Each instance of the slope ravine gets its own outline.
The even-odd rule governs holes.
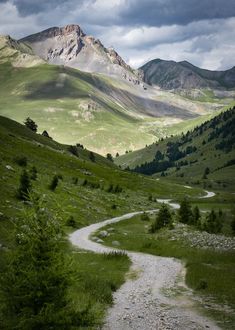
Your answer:
[[[193,292],[184,285],[185,268],[181,262],[173,258],[158,257],[146,254],[126,251],[132,262],[129,278],[114,295],[114,304],[108,311],[103,328],[103,330],[127,330],[131,329],[148,330],[158,329],[164,330],[168,329],[180,330],[185,329],[190,330],[211,329],[216,330],[220,328],[210,320],[204,316],[199,314],[193,299]],[[109,224],[132,218],[133,216],[143,212],[134,212],[85,227],[76,231],[70,235],[70,241],[76,246],[80,248],[98,253],[105,253],[118,250],[116,248],[106,247],[94,242],[89,239],[90,235],[99,229]],[[170,203],[170,200],[163,200],[175,208],[179,205]],[[183,293],[178,295],[172,294],[177,291]]]

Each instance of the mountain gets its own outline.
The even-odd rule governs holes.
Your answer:
[[[97,72],[109,75],[113,75],[122,77],[139,85],[142,77],[140,72],[134,70],[128,65],[124,61],[113,48],[105,48],[99,39],[86,35],[78,25],[71,24],[64,27],[53,27],[38,33],[22,38],[20,41],[30,46],[37,55],[51,64],[64,65],[84,71],[89,72]]]
[[[229,189],[233,190],[235,185],[234,175],[235,165],[235,107],[234,107],[197,126],[193,130],[181,135],[163,139],[141,150],[116,158],[116,163],[125,167],[130,166],[135,172],[151,175],[156,174],[158,177],[165,176],[170,180],[177,181],[187,184],[200,184],[213,189]]]
[[[0,64],[2,64],[10,61],[13,67],[30,67],[45,63],[41,58],[35,55],[30,47],[26,45],[25,44],[13,39],[9,36],[0,36]]]
[[[135,84],[126,79],[99,74],[83,72],[79,70],[62,65],[51,65],[34,54],[30,46],[7,37],[2,38],[8,40],[7,47],[3,47],[0,51],[0,58],[3,59],[0,64],[0,114],[22,123],[28,116],[35,120],[41,131],[47,130],[54,139],[67,144],[82,143],[89,149],[105,155],[109,152],[114,154],[142,148],[147,144],[151,144],[156,138],[163,137],[174,131],[172,125],[196,118],[223,108],[231,99],[223,99],[212,96],[208,102],[194,101],[166,91],[160,91],[153,86],[146,86],[144,89],[142,84]],[[24,62],[17,59],[25,58]]]
[[[211,91],[201,90],[200,96],[192,98],[166,91],[160,90],[156,87],[147,85],[139,80],[129,67],[119,58],[119,64],[111,62],[111,51],[105,51],[103,46],[84,34],[78,25],[70,25],[64,28],[53,28],[27,38],[29,42],[15,40],[9,37],[1,37],[0,62],[0,114],[22,123],[28,115],[38,124],[40,131],[47,130],[52,137],[62,143],[69,144],[81,143],[87,148],[104,155],[111,152],[113,155],[123,153],[127,150],[134,150],[142,148],[147,144],[151,144],[159,138],[176,133],[186,127],[192,128],[196,122],[205,116],[212,115],[221,110],[233,101],[231,91],[226,91],[226,95]],[[73,54],[73,61],[78,63],[85,52],[89,52],[91,59],[85,62],[92,64],[95,59],[103,57],[108,64],[106,68],[111,68],[108,73],[121,72],[121,76],[82,71],[68,66],[69,58],[65,56],[66,52],[47,58],[43,51],[48,43],[56,49],[65,47],[73,39],[73,49],[70,54]],[[75,50],[79,44],[83,45],[88,40],[93,40],[89,45],[82,47],[81,51],[76,54]],[[44,59],[39,58],[35,53],[34,47],[38,47]],[[61,63],[65,61],[66,65],[48,64],[47,60]]]
[[[225,71],[212,71],[199,68],[186,61],[179,62],[171,61],[167,61],[159,59],[155,59],[147,63],[139,69],[144,72],[144,81],[149,84],[157,85],[164,89],[170,90],[179,89],[184,89],[211,88],[215,89],[224,88],[235,88],[235,67]]]

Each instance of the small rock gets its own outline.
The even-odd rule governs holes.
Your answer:
[[[97,239],[96,243],[97,242],[98,243],[102,243],[105,242],[101,239]]]
[[[104,238],[108,236],[108,232],[105,230],[101,231],[100,230],[99,235],[100,237]]]
[[[117,241],[112,241],[112,245],[115,246],[120,246],[120,243]]]
[[[6,165],[6,169],[14,171],[13,167],[9,165]]]

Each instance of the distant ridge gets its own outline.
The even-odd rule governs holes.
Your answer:
[[[235,88],[235,67],[225,71],[212,71],[199,68],[186,61],[179,62],[171,61],[167,61],[159,59],[155,59],[147,63],[140,68],[144,74],[144,81],[149,84],[156,85],[160,86],[161,88],[170,90],[175,89],[183,89],[206,88]]]

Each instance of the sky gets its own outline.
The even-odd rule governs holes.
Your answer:
[[[7,34],[17,39],[43,30],[53,26],[63,26],[69,24],[78,24],[86,34],[99,38],[106,47],[113,47],[123,58],[130,65],[137,68],[150,60],[158,58],[179,61],[186,60],[199,67],[212,70],[224,70],[235,66],[235,0],[50,0],[0,0],[0,34]]]

